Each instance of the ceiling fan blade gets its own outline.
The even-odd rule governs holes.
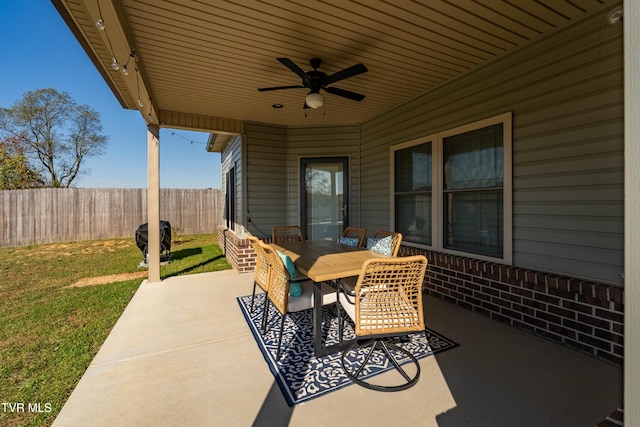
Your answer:
[[[308,77],[306,73],[297,65],[291,60],[288,58],[275,58],[292,71],[302,78],[304,83],[308,85]]]
[[[338,88],[334,87],[328,87],[323,89],[329,93],[347,98],[356,101],[362,101],[365,97],[365,95],[364,95],[343,89]]]
[[[258,91],[269,91],[286,89],[303,88],[305,88],[305,86],[299,85],[294,85],[292,86],[284,86],[274,87],[258,88]]]
[[[330,84],[350,77],[367,72],[368,70],[366,66],[360,63],[337,72],[327,77]]]

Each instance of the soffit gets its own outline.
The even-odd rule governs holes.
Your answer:
[[[149,97],[159,117],[213,117],[213,128],[234,134],[238,122],[251,121],[290,126],[311,126],[362,123],[478,66],[537,38],[611,1],[597,0],[522,0],[511,2],[495,0],[407,1],[372,1],[360,2],[340,0],[310,1],[306,0],[214,1],[102,0],[115,10],[117,29],[110,28],[105,18],[106,32],[119,32],[112,39],[125,40],[110,48],[95,28],[97,10],[93,0],[52,0],[64,5],[81,35],[80,39],[117,96],[126,108],[136,109],[140,84],[110,69],[111,50],[117,51],[118,61],[124,63],[128,47],[134,47],[145,97]],[[306,71],[311,69],[308,61],[315,56],[323,60],[320,70],[330,74],[358,63],[365,64],[369,72],[338,82],[334,86],[367,95],[363,101],[357,102],[324,92],[325,107],[315,110],[302,110],[306,89],[258,92],[256,88],[300,84],[300,78],[277,61],[277,57],[288,57]],[[170,123],[175,127],[193,128],[204,121],[185,121],[185,125]],[[282,104],[285,108],[273,109],[272,104]]]

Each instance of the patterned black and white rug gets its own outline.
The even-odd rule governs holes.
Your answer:
[[[270,320],[265,336],[259,328],[262,319],[265,294],[257,294],[255,300],[254,311],[250,313],[251,295],[237,298],[238,302],[257,343],[289,406],[305,402],[352,384],[351,380],[345,375],[341,362],[341,352],[318,358],[313,355],[312,322],[312,310],[307,310],[287,315],[282,342],[282,354],[280,360],[275,360],[279,333],[280,317],[273,307],[270,311]],[[425,332],[411,335],[410,342],[400,344],[406,348],[418,359],[426,357],[455,347],[456,343],[427,328]],[[334,306],[323,307],[324,315],[323,335],[327,344],[338,343],[337,322]],[[394,368],[391,364],[383,363],[387,359],[382,357],[383,361],[368,364],[367,379]],[[345,322],[345,340],[354,337],[350,322]]]

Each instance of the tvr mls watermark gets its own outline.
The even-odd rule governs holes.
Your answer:
[[[34,403],[16,402],[12,403],[6,402],[2,402],[2,408],[3,412],[16,413],[48,413],[52,411],[52,407],[51,403]]]

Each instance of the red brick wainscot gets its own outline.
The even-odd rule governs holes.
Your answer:
[[[248,239],[238,237],[234,231],[224,227],[218,227],[218,241],[224,255],[229,263],[239,272],[243,273],[253,271],[255,266],[256,257]]]
[[[623,345],[624,298],[623,287],[515,267],[463,257],[433,252],[417,248],[402,246],[398,256],[422,254],[428,257],[429,265],[425,282],[425,288],[429,294],[557,343],[570,347],[608,361],[619,366],[623,365]]]

